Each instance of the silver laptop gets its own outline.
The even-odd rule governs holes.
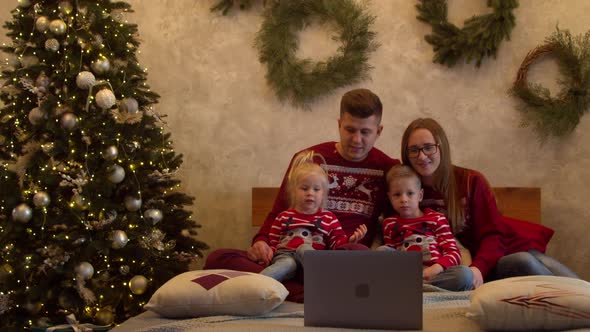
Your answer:
[[[382,329],[422,329],[422,256],[420,252],[398,252],[335,250],[307,251],[304,257],[304,325],[349,328]]]

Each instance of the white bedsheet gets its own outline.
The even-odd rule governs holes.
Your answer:
[[[235,331],[309,332],[324,331],[383,331],[381,330],[373,330],[309,327],[304,327],[303,314],[303,304],[289,302],[285,302],[270,313],[260,316],[252,317],[230,316],[216,316],[187,319],[165,319],[152,312],[147,311],[130,319],[110,331],[115,332],[182,332],[193,331],[212,332]],[[466,317],[466,313],[469,306],[469,292],[428,292],[423,295],[424,302],[423,331],[481,331],[476,322]]]

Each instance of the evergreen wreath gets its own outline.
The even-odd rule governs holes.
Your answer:
[[[264,20],[255,41],[259,54],[259,60],[267,66],[266,80],[281,101],[289,98],[296,107],[307,107],[310,102],[334,89],[366,79],[371,66],[367,63],[370,52],[374,51],[379,46],[373,41],[376,33],[369,29],[375,18],[365,12],[364,7],[353,0],[283,0],[274,2],[264,13]],[[312,17],[318,19],[321,24],[333,20],[338,35],[333,38],[341,42],[338,52],[325,61],[313,63],[310,59],[296,59],[296,52],[299,45],[296,33],[309,24]]]
[[[558,29],[553,35],[546,39],[545,43],[537,47],[528,53],[521,65],[510,93],[523,101],[518,110],[523,112],[525,119],[521,125],[526,126],[533,124],[541,141],[545,141],[549,136],[563,136],[572,132],[578,124],[583,113],[588,111],[590,104],[590,30],[583,36],[572,37],[569,31]],[[556,97],[551,97],[549,89],[537,84],[529,84],[526,79],[529,68],[533,63],[546,55],[551,55],[557,60],[560,73],[564,78],[557,81],[562,88]]]
[[[432,34],[425,36],[425,40],[432,45],[435,53],[433,62],[443,64],[452,67],[459,59],[464,58],[467,63],[476,60],[476,66],[480,67],[484,57],[491,56],[495,58],[500,42],[504,39],[509,40],[511,32],[515,25],[515,18],[512,12],[518,5],[518,0],[487,0],[487,6],[493,8],[493,13],[479,16],[474,16],[466,20],[462,29],[449,22],[447,17],[448,7],[446,0],[421,0],[416,6],[419,13],[417,19],[432,26]]]

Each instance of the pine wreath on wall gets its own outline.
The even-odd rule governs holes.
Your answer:
[[[493,8],[493,13],[473,17],[465,21],[462,29],[449,22],[447,17],[448,5],[446,0],[421,0],[416,6],[419,14],[416,18],[432,26],[432,34],[425,36],[425,40],[432,45],[435,53],[433,62],[446,65],[452,67],[462,58],[468,63],[475,59],[476,67],[480,66],[485,57],[494,56],[495,58],[500,42],[504,39],[509,39],[511,32],[515,25],[515,18],[512,12],[518,5],[518,0],[487,0],[487,6]]]
[[[523,112],[524,117],[523,126],[533,125],[541,141],[545,141],[550,136],[564,136],[572,132],[578,124],[582,115],[587,112],[590,105],[590,30],[583,35],[573,37],[569,31],[558,29],[553,35],[547,38],[544,44],[537,47],[527,54],[518,72],[517,77],[510,91],[511,94],[521,99],[519,110]],[[558,82],[562,88],[556,97],[551,97],[549,89],[537,84],[531,84],[526,81],[529,68],[534,62],[547,55],[552,55],[557,61],[562,78]]]
[[[281,101],[290,100],[296,107],[306,107],[317,98],[345,85],[356,83],[367,78],[371,66],[367,63],[369,56],[378,46],[374,41],[376,33],[370,30],[375,17],[368,14],[365,7],[352,0],[312,0],[302,1],[284,0],[275,2],[264,12],[264,21],[257,34],[255,44],[259,53],[259,60],[267,66],[266,80]],[[333,23],[338,35],[333,38],[341,43],[337,53],[325,61],[315,62],[308,59],[297,59],[296,54],[299,45],[296,33],[309,24],[311,18],[318,19],[320,23]]]

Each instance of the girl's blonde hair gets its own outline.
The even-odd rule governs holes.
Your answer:
[[[295,191],[299,182],[305,177],[311,175],[316,175],[320,177],[323,191],[322,204],[320,205],[324,208],[327,201],[329,180],[326,171],[318,164],[313,161],[318,159],[324,164],[326,164],[325,160],[321,154],[316,153],[312,150],[306,150],[297,154],[294,158],[288,174],[287,191],[289,199],[289,204],[292,209],[295,205]]]
[[[416,129],[426,129],[432,134],[437,144],[439,144],[440,158],[440,164],[433,174],[434,178],[434,189],[442,193],[444,198],[447,209],[447,218],[449,221],[452,229],[455,234],[463,229],[465,222],[465,212],[457,186],[455,178],[454,169],[451,160],[450,144],[445,132],[438,122],[431,118],[418,118],[410,123],[403,134],[401,148],[402,162],[407,165],[411,165],[408,153],[408,145],[409,137]]]

